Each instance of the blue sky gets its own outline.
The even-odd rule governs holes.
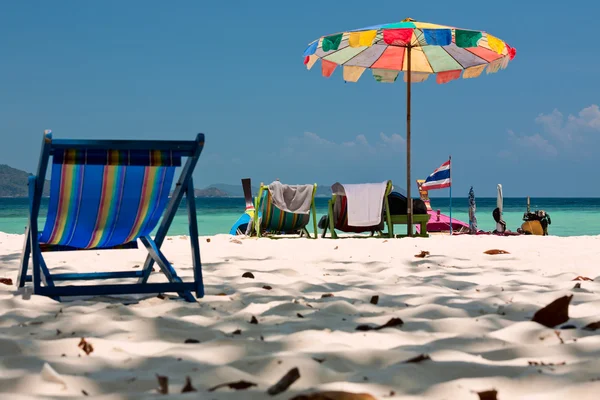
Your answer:
[[[600,141],[599,53],[594,51],[598,6],[591,3],[565,14],[564,1],[530,2],[433,1],[423,2],[378,1],[376,7],[365,1],[324,2],[238,1],[152,1],[52,2],[23,0],[2,3],[0,22],[0,162],[32,172],[36,168],[42,131],[51,127],[56,138],[193,138],[198,131],[206,133],[207,145],[195,176],[197,187],[219,182],[237,184],[242,176],[266,183],[278,178],[285,182],[331,184],[337,181],[352,183],[392,179],[398,187],[405,187],[405,85],[400,79],[394,84],[379,84],[367,74],[357,83],[344,83],[339,70],[330,79],[322,78],[318,67],[306,72],[301,55],[308,43],[322,35],[407,18],[487,31],[517,48],[517,58],[497,74],[439,85],[433,79],[413,86],[413,178],[425,177],[453,154],[453,196],[465,196],[472,184],[478,196],[494,196],[497,182],[503,184],[505,196],[600,196],[600,185],[590,185]],[[447,195],[445,189],[431,195]]]

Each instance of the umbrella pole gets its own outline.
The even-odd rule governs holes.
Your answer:
[[[406,174],[407,178],[407,236],[412,238],[413,232],[413,205],[411,193],[411,47],[410,43],[407,47],[407,99],[406,142],[406,152],[407,170]]]

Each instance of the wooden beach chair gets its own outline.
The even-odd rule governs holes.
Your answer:
[[[327,223],[323,228],[322,237],[326,238],[327,228],[330,232],[331,238],[337,239],[338,237],[336,230],[346,233],[354,233],[358,234],[370,232],[373,237],[376,232],[382,237],[393,236],[393,226],[389,209],[388,197],[393,188],[391,179],[387,184],[383,201],[383,212],[379,224],[367,227],[360,227],[350,226],[348,222],[347,197],[339,194],[333,194],[328,203],[328,210]],[[386,224],[388,233],[384,235],[383,230]]]
[[[273,204],[272,196],[269,190],[269,186],[261,183],[258,194],[255,199],[255,209],[253,221],[253,228],[259,238],[266,232],[277,235],[298,234],[302,237],[305,233],[308,238],[317,238],[317,228],[315,199],[317,184],[313,185],[311,204],[311,210],[314,236],[311,236],[307,228],[310,221],[310,214],[302,214],[283,211]]]
[[[199,298],[204,295],[192,174],[204,146],[204,135],[199,133],[193,141],[78,140],[53,139],[50,131],[45,131],[37,174],[29,178],[30,214],[17,282],[18,287],[23,287],[26,282],[33,282],[33,293],[50,297],[175,292],[189,301],[195,301],[192,292]],[[137,248],[138,238],[148,252],[143,269],[138,271],[70,273],[51,274],[41,253],[52,251],[74,251]],[[186,197],[194,275],[193,282],[182,282],[160,248],[185,193]],[[48,212],[43,231],[38,232],[38,218],[44,183],[50,156],[52,163]],[[56,286],[59,281],[107,279],[113,278],[135,278],[137,283]],[[147,283],[155,262],[167,279],[167,283]],[[181,172],[171,195],[175,172],[181,165]],[[27,275],[30,256],[32,261],[32,275]],[[158,225],[154,241],[149,235]],[[182,157],[188,160],[182,167]]]

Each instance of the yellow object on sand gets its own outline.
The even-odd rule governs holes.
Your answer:
[[[522,224],[521,227],[522,230],[533,235],[538,235],[543,236],[544,232],[541,224],[540,221],[535,220],[533,221],[527,221]]]

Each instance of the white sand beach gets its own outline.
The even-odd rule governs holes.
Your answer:
[[[58,398],[135,399],[291,399],[301,394],[331,390],[370,394],[376,399],[479,399],[477,392],[496,390],[498,399],[598,399],[600,391],[600,332],[582,328],[600,320],[600,236],[558,238],[552,237],[435,236],[427,239],[349,239],[333,240],[236,238],[222,235],[200,240],[207,296],[193,304],[178,300],[174,295],[159,296],[53,300],[16,291],[14,286],[0,284],[0,399]],[[49,265],[59,271],[129,270],[140,267],[145,258],[144,250],[45,254]],[[15,280],[24,236],[0,234],[0,277]],[[551,329],[530,320],[536,311],[564,295],[572,295],[568,320]],[[191,276],[190,245],[187,237],[171,237],[162,249],[182,277]],[[295,366],[301,377],[282,393],[271,397],[266,391]],[[209,392],[216,385],[242,380],[257,385],[238,391],[225,387]],[[378,326],[398,317],[404,324],[379,330],[357,331],[359,325]],[[168,377],[168,395],[159,394],[157,375]],[[82,338],[94,348],[88,356],[78,345]],[[181,394],[187,376],[196,392]],[[509,254],[485,255],[488,249],[508,250]],[[414,257],[423,250],[431,253],[425,258]],[[428,359],[405,362],[421,355]],[[255,278],[241,277],[249,271]],[[378,296],[377,304],[370,303],[373,296]]]

